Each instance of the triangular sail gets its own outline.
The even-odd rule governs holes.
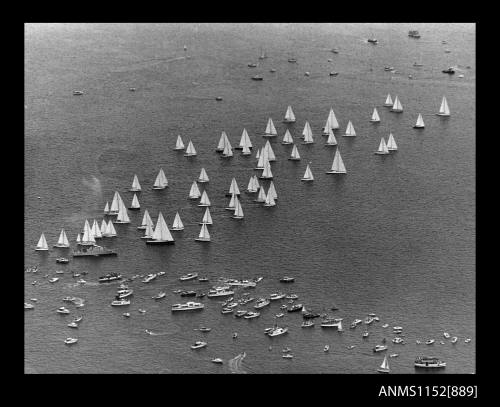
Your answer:
[[[130,221],[127,209],[123,203],[122,201],[120,204],[119,212],[117,217],[117,221],[121,223],[129,223]]]
[[[107,201],[104,209],[104,214],[108,214],[110,210],[109,208],[109,204]]]
[[[230,144],[231,143],[226,143],[224,147],[224,149],[222,155],[225,157],[232,157],[233,155],[232,148]]]
[[[393,104],[393,102],[390,94],[388,94],[384,105],[387,106],[392,106]]]
[[[423,119],[421,114],[419,114],[415,127],[423,127],[425,126],[424,123]]]
[[[202,223],[211,224],[213,223],[212,220],[211,214],[209,208],[207,207],[204,214],[202,221]]]
[[[371,118],[372,123],[373,122],[379,122],[380,120],[380,118],[378,112],[376,108],[375,107]]]
[[[204,223],[203,223],[200,231],[199,238],[207,240],[210,240],[210,235],[206,224]]]
[[[62,246],[69,246],[69,242],[68,240],[65,232],[64,229],[62,229],[58,240],[57,245]]]
[[[276,161],[276,157],[274,152],[268,139],[267,141],[264,148],[265,148],[267,156],[269,161]]]
[[[207,194],[205,190],[204,190],[201,197],[200,204],[200,205],[209,206],[210,206],[210,201]]]
[[[181,150],[185,148],[183,141],[180,135],[178,135],[177,138],[176,145],[175,149],[177,150]]]
[[[190,190],[189,197],[191,199],[196,199],[200,197],[201,195],[199,188],[196,181],[193,181],[193,183]]]
[[[285,120],[290,122],[294,122],[296,119],[293,111],[291,106],[289,105],[285,114]]]
[[[265,202],[266,200],[266,194],[263,187],[262,186],[259,190],[259,192],[258,196],[256,200],[258,202]]]
[[[111,205],[109,212],[111,214],[117,214],[119,209],[119,203],[121,199],[120,195],[119,195],[118,191],[115,191]]]
[[[222,131],[221,136],[219,140],[219,142],[216,150],[219,151],[223,151],[224,147],[226,142],[227,136],[225,132],[226,131]]]
[[[314,178],[311,170],[309,164],[308,164],[306,168],[306,170],[303,177],[304,180],[314,180]]]
[[[258,159],[257,169],[263,169],[264,167],[264,161],[268,160],[268,150],[264,147],[263,147]]]
[[[188,146],[186,150],[186,155],[195,156],[197,154],[193,144],[191,140],[190,140],[188,144]]]
[[[286,131],[284,135],[282,143],[285,144],[291,144],[293,143],[293,139],[288,129],[286,129]]]
[[[264,168],[263,172],[261,176],[261,178],[271,178],[273,177],[270,164],[268,160],[267,159],[264,163]]]
[[[227,209],[234,209],[235,207],[235,196],[234,192],[231,196],[230,202],[229,203]]]
[[[297,145],[294,145],[291,153],[291,158],[296,159],[300,159],[300,156],[298,150]]]
[[[268,194],[271,194],[274,200],[278,198],[277,194],[273,181],[271,181],[270,184],[268,191]]]
[[[137,175],[134,175],[132,186],[131,190],[134,191],[141,191],[141,188]]]
[[[307,142],[312,142],[313,140],[312,135],[312,131],[310,125],[308,121],[306,121],[302,134],[304,137],[304,141]]]
[[[250,155],[251,153],[251,152],[248,146],[246,145],[244,145],[242,149],[242,155]]]
[[[277,132],[273,122],[271,118],[269,118],[267,124],[265,134],[268,135],[277,135]]]
[[[334,130],[339,128],[339,125],[337,119],[333,110],[331,107],[328,120],[330,124],[331,129],[333,129]]]
[[[48,245],[46,239],[44,235],[44,233],[42,233],[39,240],[37,245],[36,248],[40,250],[48,250]]]
[[[173,224],[173,228],[176,229],[183,229],[184,227],[182,221],[178,212],[176,212],[176,213]]]
[[[394,137],[392,133],[390,133],[387,145],[388,150],[397,150],[397,145],[395,141]]]
[[[398,112],[403,110],[402,104],[401,103],[398,97],[399,96],[396,96],[392,109],[394,111],[398,111]]]
[[[242,148],[247,145],[247,141],[248,135],[246,129],[244,128],[240,139],[239,146],[241,148]]]
[[[88,243],[94,244],[95,242],[94,236],[93,234],[89,223],[88,220],[85,220],[84,231],[81,241],[81,243],[86,244],[90,244]]]
[[[384,137],[382,137],[380,142],[379,147],[377,152],[385,154],[389,152],[385,141]]]
[[[389,370],[389,365],[387,357],[387,354],[386,356],[385,354],[384,359],[380,367],[380,368],[385,370]]]
[[[148,223],[152,222],[151,218],[147,209],[146,209],[143,216],[142,223],[141,221],[141,226],[147,226]]]
[[[76,242],[79,243],[81,242],[81,236],[79,232],[77,235]]]
[[[337,145],[337,141],[334,134],[332,129],[330,127],[328,134],[328,138],[326,144],[327,145]]]
[[[356,136],[356,134],[355,130],[351,121],[349,121],[346,129],[345,136]]]
[[[113,222],[109,221],[108,224],[107,232],[107,236],[112,237],[117,235],[116,231],[114,227]]]
[[[154,187],[157,188],[165,188],[167,185],[168,187],[168,180],[162,168],[160,168],[159,172],[155,180]]]
[[[200,182],[209,182],[209,178],[207,174],[205,169],[203,167],[200,172],[200,174],[198,180]]]
[[[103,219],[101,225],[100,229],[102,237],[103,236],[105,236],[107,229],[107,223],[105,219]]]
[[[442,116],[449,116],[450,114],[450,112],[446,97],[444,95],[443,97],[439,111],[439,113],[438,114]]]
[[[243,218],[244,216],[241,204],[238,198],[236,196],[235,201],[235,206],[234,217],[236,217]]]
[[[154,224],[151,222],[146,225],[144,237],[147,238],[153,238],[154,230]]]
[[[249,182],[247,188],[247,192],[256,192],[256,190],[254,184],[254,178],[252,175],[249,180]]]
[[[342,158],[338,149],[337,147],[337,150],[335,154],[331,169],[331,172],[336,173],[345,173],[346,171]]]
[[[153,235],[153,240],[162,241],[172,241],[174,240],[166,223],[161,212],[160,211],[158,218],[156,226]]]
[[[256,156],[255,158],[258,160],[259,160],[261,153],[261,149],[257,149]]]
[[[94,219],[93,225],[92,228],[92,232],[94,236],[94,238],[102,238],[102,235],[101,230],[99,226],[97,221]]]
[[[273,196],[272,193],[269,193],[269,190],[265,198],[265,202],[264,200],[266,206],[275,206],[275,201]]]
[[[140,208],[140,204],[136,194],[134,194],[131,205],[131,208],[137,209]]]
[[[229,194],[234,194],[239,195],[240,193],[239,188],[238,186],[235,178],[233,178],[231,182],[229,190]]]

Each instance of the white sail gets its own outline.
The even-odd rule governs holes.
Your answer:
[[[235,208],[233,217],[239,219],[243,218],[244,216],[244,215],[241,204],[238,198],[236,196],[235,201]]]
[[[79,232],[77,235],[76,242],[79,243],[81,242],[81,236]]]
[[[253,146],[250,138],[246,130],[247,129],[244,129],[245,137],[245,142],[246,146],[250,149],[251,148],[253,148]]]
[[[99,226],[97,221],[94,219],[93,225],[92,228],[92,232],[94,236],[94,238],[102,238],[102,235],[101,230]]]
[[[185,156],[196,156],[197,154],[193,144],[191,140],[190,140],[187,147]]]
[[[270,193],[275,201],[278,198],[274,183],[271,181],[269,186],[268,193],[269,195]]]
[[[395,112],[402,112],[403,110],[402,104],[401,103],[398,97],[399,96],[396,96],[393,106],[391,110]]]
[[[42,233],[36,247],[36,250],[43,251],[49,250],[48,246],[44,233]]]
[[[310,125],[308,121],[306,121],[303,132],[302,133],[304,140],[305,143],[312,143],[313,141],[312,131]]]
[[[258,179],[256,175],[254,175],[254,186],[256,190],[257,190],[262,187],[260,185]]]
[[[245,147],[246,146],[249,139],[248,136],[246,129],[244,128],[240,139],[239,146],[241,149]]]
[[[153,238],[154,230],[154,224],[151,222],[146,225],[145,230],[144,238],[148,238],[151,239]]]
[[[108,214],[110,210],[109,208],[109,204],[107,201],[104,209],[104,214]]]
[[[286,111],[285,116],[285,121],[288,122],[295,122],[296,120],[294,113],[291,106],[289,105]]]
[[[294,145],[291,154],[291,158],[295,160],[300,160],[300,156],[298,150],[297,145]]]
[[[151,218],[147,209],[144,212],[143,218],[141,224],[140,228],[144,228],[148,225],[147,224],[152,222]]]
[[[128,211],[123,202],[121,202],[117,218],[115,222],[116,223],[130,223],[130,220],[128,215]]]
[[[209,182],[209,178],[205,169],[203,167],[200,172],[199,179],[198,177],[198,182],[203,183]]]
[[[256,156],[255,158],[258,160],[259,160],[261,153],[261,149],[257,149]]]
[[[380,122],[380,118],[378,112],[376,108],[375,107],[370,121],[373,122]]]
[[[231,196],[230,202],[229,203],[227,207],[225,208],[232,211],[235,207],[235,196],[237,196],[233,193]]]
[[[250,155],[251,153],[251,152],[248,146],[246,145],[244,145],[242,151],[242,155]]]
[[[182,139],[180,135],[178,135],[177,138],[175,149],[176,150],[183,150],[185,147]]]
[[[389,371],[390,369],[387,357],[387,355],[385,355],[382,364],[380,365],[380,369],[385,371]]]
[[[121,199],[120,195],[119,195],[118,191],[115,191],[111,205],[109,212],[109,214],[117,214],[119,209],[119,203]]]
[[[323,135],[327,135],[329,131],[330,129],[331,131],[330,117],[331,116],[329,116],[326,121],[325,125],[323,129]]]
[[[339,128],[339,125],[336,117],[334,112],[332,108],[331,107],[328,120],[330,124],[331,129],[333,129],[334,130]]]
[[[264,165],[264,169],[262,174],[260,178],[270,179],[273,178],[273,174],[272,173],[270,164],[268,160],[265,160]]]
[[[425,127],[423,119],[421,114],[420,113],[417,119],[417,121],[414,127],[419,128],[423,128]]]
[[[393,106],[393,102],[390,94],[388,94],[386,100],[384,104],[384,106]]]
[[[386,144],[384,137],[382,137],[380,142],[379,147],[376,153],[379,154],[388,154],[389,152],[389,151]]]
[[[158,241],[174,241],[174,240],[166,223],[161,212],[160,211],[158,218],[156,226],[153,235],[152,239]]]
[[[163,189],[168,186],[168,181],[166,177],[162,168],[160,168],[159,172],[155,180],[153,188],[156,189]]]
[[[267,197],[263,187],[262,186],[259,190],[259,193],[255,201],[258,202],[265,202]]]
[[[276,204],[273,196],[271,192],[270,194],[268,190],[264,203],[264,206],[275,206]]]
[[[293,144],[293,139],[288,129],[287,128],[283,138],[282,144]]]
[[[62,247],[68,247],[70,246],[65,232],[64,229],[62,229],[57,243],[57,246]]]
[[[344,136],[356,136],[356,133],[351,121],[349,121],[347,126],[346,131]]]
[[[271,118],[269,118],[267,123],[265,132],[265,136],[276,136],[277,134],[277,132],[273,122]]]
[[[134,191],[136,192],[141,191],[141,188],[137,175],[134,175],[132,186],[130,191]]]
[[[263,169],[264,167],[264,161],[268,160],[268,150],[264,147],[263,147],[258,159],[258,163],[256,167],[258,169]]]
[[[445,96],[443,96],[443,97],[439,111],[438,115],[443,116],[450,116],[450,112],[448,104]]]
[[[338,148],[337,148],[332,165],[331,170],[326,173],[346,173],[346,169],[339,151]]]
[[[240,195],[239,187],[238,186],[235,178],[232,178],[232,179],[229,190],[229,194],[233,194]]]
[[[139,209],[140,208],[140,204],[138,200],[137,196],[134,192],[133,200],[132,198],[131,208],[135,209]]]
[[[305,171],[304,175],[302,179],[304,181],[313,181],[314,179],[312,172],[310,168],[309,164],[308,164]]]
[[[200,202],[198,206],[210,206],[211,204],[207,194],[205,190],[204,190],[201,197]]]
[[[178,212],[176,212],[176,213],[173,224],[173,229],[176,230],[180,230],[184,229],[184,225],[183,225],[182,221]]]
[[[115,229],[112,221],[108,221],[108,227],[106,233],[107,237],[113,237],[117,235],[117,233]]]
[[[252,193],[257,191],[254,184],[254,178],[252,175],[249,180],[249,182],[247,188],[247,192],[251,192]]]
[[[199,188],[196,181],[195,182],[194,180],[189,193],[189,198],[192,199],[198,199],[201,195]]]
[[[81,244],[87,245],[92,244],[92,245],[95,244],[95,240],[90,226],[88,220],[85,220],[84,231],[81,241]]]
[[[206,224],[204,222],[201,227],[200,233],[199,235],[199,239],[202,239],[208,241],[210,240],[210,235]]]
[[[233,155],[232,148],[229,142],[226,142],[224,148],[222,155],[224,157],[232,157]]]
[[[226,141],[227,137],[226,133],[223,131],[222,130],[221,136],[219,140],[218,147],[217,145],[216,151],[223,151]]]
[[[102,236],[104,237],[106,233],[107,227],[107,223],[105,219],[103,219],[101,225],[100,229],[101,233]]]
[[[213,224],[213,223],[209,208],[207,207],[205,211],[204,215],[202,219],[202,223],[209,224]]]
[[[330,127],[328,134],[328,138],[326,142],[326,145],[333,146],[337,145],[337,141],[334,134],[332,129]]]
[[[393,135],[394,134],[390,133],[389,138],[387,143],[387,147],[389,151],[394,151],[398,148]]]
[[[276,157],[274,152],[268,139],[267,141],[264,148],[266,151],[267,156],[269,161],[276,161]]]

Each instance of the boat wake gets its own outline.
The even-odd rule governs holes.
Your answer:
[[[170,333],[168,332],[154,332],[150,330],[146,329],[145,328],[145,332],[150,335],[153,336],[160,336],[167,335]]]
[[[241,374],[245,374],[248,372],[242,369],[242,362],[246,355],[245,351],[244,353],[238,355],[234,358],[229,360],[228,363],[229,368],[232,374],[233,373]]]

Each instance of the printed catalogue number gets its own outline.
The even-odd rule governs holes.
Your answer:
[[[427,386],[407,385],[405,386],[381,386],[378,396],[381,397],[425,397],[448,398],[477,398],[477,385],[465,386],[443,385]]]

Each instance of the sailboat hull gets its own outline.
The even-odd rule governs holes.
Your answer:
[[[335,146],[338,144],[336,143],[325,143],[325,146]]]
[[[404,112],[402,111],[404,110],[396,109],[391,109],[391,112],[400,113]]]
[[[132,210],[140,210],[140,207],[130,207],[127,209]]]
[[[131,222],[129,221],[120,221],[116,220],[112,222],[115,224],[128,224]],[[93,237],[96,238],[98,237]]]
[[[380,368],[376,370],[380,373],[390,373],[390,371],[391,370],[387,369]]]
[[[370,119],[370,122],[375,123],[379,123],[380,121],[381,120],[376,120]]]
[[[191,196],[189,197],[188,198],[188,199],[193,200],[201,199],[199,198],[202,196]]]
[[[262,137],[267,137],[272,138],[277,137],[277,133],[276,135],[274,134],[263,134]]]
[[[199,180],[198,178],[198,183],[207,183],[210,181],[206,180]]]
[[[183,226],[182,228],[173,228],[172,226],[171,230],[174,231],[180,231],[184,230]]]
[[[354,137],[357,135],[346,134],[341,135],[344,137]]]
[[[55,244],[53,247],[58,248],[70,248],[70,245]]]
[[[138,226],[137,229],[142,230],[144,230],[148,227],[145,225],[140,225],[142,226]]]
[[[311,141],[309,142],[304,142],[300,143],[304,145],[305,144],[311,144],[315,143]]]
[[[195,241],[202,242],[210,242],[210,239],[208,238],[195,238]]]
[[[327,171],[326,174],[346,174],[346,172],[332,171]]]
[[[244,152],[240,155],[247,156],[251,155],[251,153],[250,152],[244,153]]]
[[[393,105],[393,103],[389,103],[391,104],[385,104],[382,106],[388,107],[392,107]]]
[[[259,179],[273,179],[272,175],[271,177],[269,177],[263,176],[259,176]]]
[[[236,209],[233,207],[226,207],[225,209],[230,211],[234,211]]]
[[[141,192],[141,189],[136,189],[133,188],[129,189],[129,192]]]
[[[241,220],[245,218],[242,216],[232,216],[233,219]]]
[[[285,145],[290,145],[294,143],[292,142],[283,142],[280,144]]]
[[[300,161],[300,158],[288,158],[288,160],[295,161]]]
[[[451,115],[449,114],[439,113],[435,114],[442,117],[448,117]]]
[[[213,223],[200,222],[199,225],[207,224],[205,225],[210,226],[213,224]]]
[[[297,121],[295,120],[285,119],[284,118],[283,123],[294,123]]]
[[[196,154],[184,154],[184,157],[192,157],[196,156]]]
[[[262,206],[267,207],[273,207],[277,205],[275,204],[271,204],[273,205],[269,204],[265,204]]]
[[[422,129],[425,127],[423,126],[419,126],[415,125],[414,127],[413,125],[413,128],[418,129]]]
[[[313,181],[313,179],[309,179],[303,178],[300,180],[304,182],[309,182]]]
[[[203,207],[208,207],[212,205],[207,204],[199,204],[196,206]]]
[[[162,190],[166,188],[166,186],[164,187],[154,187],[151,189],[156,190]]]
[[[381,152],[378,151],[374,152],[374,154],[379,155],[386,155],[390,153],[388,152]]]
[[[180,148],[173,148],[174,151],[181,151],[185,149],[184,147]]]
[[[397,148],[388,148],[389,151],[397,151]]]
[[[35,251],[49,251],[49,249],[47,248],[35,248]]]
[[[146,240],[146,244],[153,245],[170,245],[175,244],[175,241],[169,241],[151,240]]]

